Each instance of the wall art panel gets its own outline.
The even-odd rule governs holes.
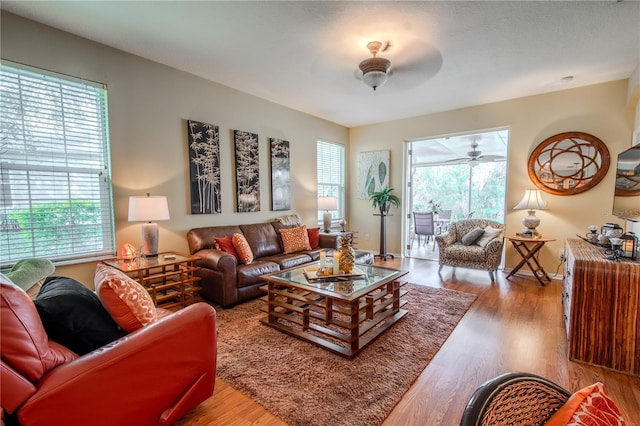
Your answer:
[[[191,200],[191,214],[209,214],[222,212],[221,197],[220,159],[219,148],[219,127],[214,125],[195,121],[187,120],[190,172]]]
[[[290,146],[289,141],[273,138],[269,138],[271,165],[271,203],[273,211],[291,210],[290,184]]]
[[[377,151],[360,153],[358,159],[358,199],[368,199],[373,192],[376,192],[389,185],[389,167],[390,151]]]
[[[234,130],[235,158],[236,174],[237,212],[255,212],[260,211],[260,193],[259,170],[259,155],[258,134]]]

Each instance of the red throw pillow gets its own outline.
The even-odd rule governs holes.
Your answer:
[[[320,228],[318,227],[316,228],[307,228],[307,231],[309,243],[312,249],[320,248],[319,247],[320,243],[319,240],[320,232]]]
[[[223,251],[232,255],[235,257],[238,263],[240,262],[240,258],[234,246],[230,237],[226,236],[219,238],[214,238],[215,244],[215,249]]]
[[[619,410],[613,401],[606,393],[605,387],[602,383],[598,382],[582,389],[572,395],[569,399],[549,420],[545,425],[548,426],[563,426],[569,424],[573,425],[604,426],[625,425],[625,422]]]

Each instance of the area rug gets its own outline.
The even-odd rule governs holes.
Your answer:
[[[219,330],[217,375],[231,386],[243,392],[290,425],[369,425],[380,424],[423,370],[448,337],[475,299],[475,295],[407,283],[406,308],[410,312],[366,348],[354,360],[348,360],[266,326],[258,321],[267,314],[261,311],[264,302],[257,300],[239,305],[229,310],[218,309],[218,324]]]

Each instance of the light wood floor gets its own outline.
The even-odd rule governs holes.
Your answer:
[[[457,425],[470,395],[482,382],[506,371],[522,371],[534,373],[549,378],[572,392],[600,380],[606,385],[608,392],[617,403],[629,426],[640,426],[640,379],[602,368],[569,361],[567,357],[567,343],[562,317],[561,296],[561,281],[555,281],[542,288],[532,277],[523,276],[505,280],[506,274],[499,272],[497,284],[491,284],[487,272],[457,268],[453,277],[452,268],[444,267],[440,278],[437,262],[405,258],[375,263],[410,271],[406,278],[409,282],[473,293],[479,296],[441,349],[386,419],[383,425]],[[214,395],[207,402],[194,409],[177,424],[184,425],[284,425],[284,423],[246,396],[217,379]]]

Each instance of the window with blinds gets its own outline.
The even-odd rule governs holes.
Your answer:
[[[338,201],[338,210],[332,212],[332,223],[344,217],[345,195],[345,149],[343,145],[319,140],[317,143],[317,177],[318,197],[323,197],[327,196],[336,197]],[[323,221],[323,211],[318,211],[318,222],[320,225]]]
[[[53,261],[69,263],[115,255],[107,111],[107,95],[106,86],[4,61],[0,67],[0,266],[5,267],[27,257],[44,257]]]

